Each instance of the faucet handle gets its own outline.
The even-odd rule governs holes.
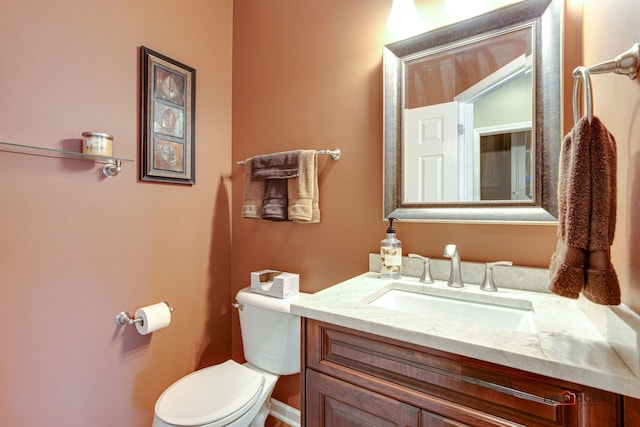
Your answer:
[[[411,258],[423,259],[423,271],[420,280],[421,283],[430,284],[435,283],[431,275],[430,266],[430,258],[422,256],[417,254],[410,253],[407,255]]]
[[[496,292],[497,288],[494,281],[493,274],[493,267],[497,265],[511,266],[514,264],[510,261],[496,261],[498,262],[486,263],[485,268],[485,274],[483,282],[480,287],[480,289],[485,291],[492,292]]]

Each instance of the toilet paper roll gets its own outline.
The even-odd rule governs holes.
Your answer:
[[[136,322],[135,326],[137,330],[142,336],[169,326],[171,321],[171,309],[164,301],[159,303],[140,308],[135,313],[135,319],[142,318],[142,322]]]

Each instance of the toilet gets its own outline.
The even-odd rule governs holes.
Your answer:
[[[242,364],[229,360],[223,363],[198,370],[180,379],[167,388],[157,400],[152,427],[185,427],[189,426],[208,427],[235,426],[240,427],[263,427],[269,411],[271,394],[280,375],[288,375],[300,372],[300,317],[290,314],[290,304],[306,295],[301,293],[286,299],[280,299],[251,292],[248,287],[238,292],[234,306],[238,307],[244,354],[247,363]]]

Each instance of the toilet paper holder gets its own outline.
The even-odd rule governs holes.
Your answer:
[[[132,325],[138,323],[143,324],[143,317],[131,318],[130,313],[122,311],[115,316],[115,321],[116,325]],[[168,303],[166,301],[162,301],[169,309],[171,313],[174,311],[173,307]]]

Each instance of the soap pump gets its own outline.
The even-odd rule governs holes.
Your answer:
[[[389,222],[389,226],[386,231],[386,238],[381,241],[380,252],[380,260],[381,264],[380,277],[383,279],[400,279],[402,272],[402,242],[396,238],[396,231],[393,225],[393,221],[397,220],[397,218],[388,218]]]

